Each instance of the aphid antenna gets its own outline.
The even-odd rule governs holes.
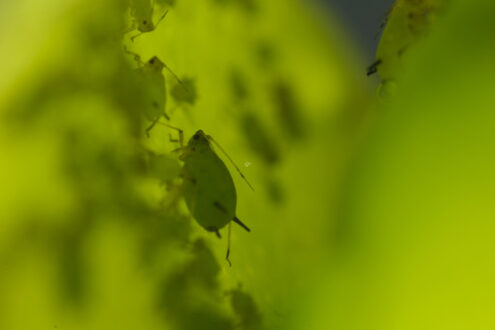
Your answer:
[[[251,190],[255,191],[253,187],[249,182],[240,169],[235,163],[232,159],[214,138],[209,135],[207,135],[208,140],[212,141],[221,151],[228,159],[235,168],[240,175],[247,184],[251,189]]]
[[[161,22],[167,15],[169,11],[168,9],[167,9],[158,20],[155,25],[155,30]],[[154,6],[153,4],[153,6],[152,9]]]
[[[180,147],[179,149],[183,149],[184,147],[184,137],[183,130],[174,126],[161,122],[162,121],[157,121],[156,124],[159,124],[169,128],[177,131],[179,135],[179,139]]]
[[[163,63],[164,66],[169,72],[178,82],[186,91],[187,92],[189,93],[189,91],[186,86],[183,82],[165,63]]]
[[[130,37],[131,42],[134,42],[135,39],[143,34],[143,32],[139,32],[138,34]]]
[[[228,242],[226,255],[226,259],[230,267],[232,267],[232,264],[229,258],[230,254],[231,242],[231,238],[232,222],[229,222],[228,229]]]

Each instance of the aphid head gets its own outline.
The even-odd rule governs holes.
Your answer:
[[[148,62],[148,64],[153,70],[160,71],[165,67],[165,65],[157,56],[153,56]]]
[[[191,138],[188,143],[188,146],[190,147],[205,146],[203,145],[209,146],[209,141],[208,137],[202,130],[198,130]]]
[[[143,33],[148,32],[150,32],[154,30],[154,25],[151,19],[142,19],[139,23],[138,30]]]

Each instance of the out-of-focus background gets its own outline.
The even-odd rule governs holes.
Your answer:
[[[213,0],[51,0],[0,1],[0,164],[0,329],[352,329],[489,329],[494,327],[493,199],[495,162],[493,37],[495,5],[481,0],[397,0],[392,11],[391,1]],[[232,175],[237,201],[234,214],[252,229],[248,233],[236,224],[219,229],[220,238],[204,229],[186,196],[201,204],[212,190],[229,185],[223,180],[209,183],[203,195],[194,196],[184,189],[184,181],[208,180],[210,168],[199,168],[192,179],[182,166],[194,149],[180,148],[180,128],[186,143],[200,128],[221,145],[210,144]],[[251,190],[228,158],[232,159],[255,189]],[[231,267],[225,259],[229,240]],[[218,204],[234,198],[232,190]]]
[[[376,0],[372,1],[360,0],[314,0],[324,8],[328,9],[328,11],[338,17],[342,24],[342,28],[352,35],[356,44],[360,49],[362,53],[371,64],[374,60],[374,57],[378,43],[378,33],[380,25],[386,17],[387,13],[392,7],[394,0]]]

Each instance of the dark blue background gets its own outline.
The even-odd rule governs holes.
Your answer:
[[[358,45],[365,53],[366,59],[371,63],[373,60],[378,40],[375,40],[375,35],[388,10],[393,4],[394,0],[316,0],[326,6],[328,6],[333,13],[338,15],[344,22],[347,26],[348,30],[355,36],[355,40]]]

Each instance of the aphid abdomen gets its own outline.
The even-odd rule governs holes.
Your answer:
[[[192,215],[201,226],[209,231],[215,231],[221,229],[226,225],[235,217],[236,199],[236,191],[230,174],[224,164],[211,149],[195,150],[184,160],[184,197],[187,205]]]

